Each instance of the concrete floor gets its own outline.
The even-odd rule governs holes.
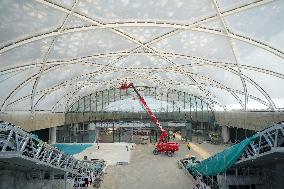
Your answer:
[[[200,144],[196,142],[192,142],[190,143],[191,149],[192,150],[188,151],[188,155],[193,156],[191,155],[196,156],[197,159],[203,160],[215,154],[224,150],[224,149],[229,147],[229,145],[214,145],[210,143],[204,142]]]
[[[116,165],[117,162],[129,162],[131,156],[132,150],[127,151],[127,150],[126,146],[130,147],[136,144],[126,143],[99,143],[98,146],[95,142],[94,145],[85,149],[85,150],[78,154],[77,154],[73,156],[77,159],[83,160],[86,155],[89,160],[92,159],[103,159],[105,160],[107,165]],[[99,150],[98,148],[99,145]]]
[[[107,167],[105,176],[101,188],[104,189],[131,189],[135,188],[148,189],[186,189],[193,188],[194,184],[194,180],[193,180],[180,169],[178,169],[177,160],[181,159],[189,155],[193,155],[199,158],[205,159],[205,158],[218,152],[225,148],[224,146],[218,146],[205,143],[201,144],[192,143],[193,149],[189,152],[185,144],[181,144],[181,148],[179,152],[173,157],[168,157],[164,154],[159,155],[155,156],[151,153],[155,146],[151,144],[147,145],[136,145],[131,154],[131,159],[129,165],[125,165],[115,166],[111,165]]]

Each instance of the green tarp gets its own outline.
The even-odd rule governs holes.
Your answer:
[[[198,173],[205,175],[211,176],[216,175],[220,173],[222,173],[229,168],[236,162],[239,157],[250,143],[252,141],[259,135],[257,134],[253,136],[244,140],[239,143],[232,146],[231,147],[204,160],[200,163],[188,163],[186,168],[195,175]]]

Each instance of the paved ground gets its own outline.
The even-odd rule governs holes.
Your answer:
[[[75,155],[76,158],[81,159],[86,156],[90,159],[96,158],[99,159],[105,159],[108,163],[105,176],[101,188],[104,189],[132,189],[136,188],[143,189],[188,189],[193,188],[194,181],[180,169],[179,169],[176,161],[188,156],[195,156],[199,159],[204,159],[218,152],[223,150],[225,146],[206,143],[199,144],[195,142],[191,143],[191,151],[187,150],[186,143],[180,143],[180,151],[173,156],[175,157],[169,157],[164,154],[154,156],[152,152],[155,146],[153,144],[139,145],[134,145],[134,149],[127,151],[126,146],[132,146],[132,144],[124,143],[103,143],[99,144],[100,148],[97,150],[97,144],[87,148],[80,153]],[[129,162],[129,165],[115,165],[118,162]]]
[[[188,189],[193,188],[194,181],[185,174],[184,174],[183,170],[177,168],[177,160],[181,159],[189,155],[194,155],[199,158],[203,159],[212,154],[222,150],[225,147],[221,146],[217,146],[205,143],[206,144],[200,144],[192,143],[193,149],[189,152],[185,144],[181,144],[181,148],[179,152],[175,156],[170,158],[163,154],[155,156],[151,153],[154,148],[154,145],[136,145],[133,151],[132,151],[130,163],[129,165],[115,166],[107,166],[105,177],[101,187],[103,189],[132,189],[136,188],[145,189]]]
[[[98,146],[95,142],[94,145],[85,149],[85,150],[78,154],[74,155],[74,157],[78,159],[83,160],[84,156],[87,156],[88,159],[104,159],[107,163],[107,165],[116,165],[117,162],[129,162],[130,160],[131,155],[132,151],[130,150],[128,152],[126,146],[130,147],[135,144],[123,143],[99,143]],[[99,150],[98,148],[99,145]]]
[[[154,147],[153,145],[136,145],[132,153],[131,161],[129,165],[115,166],[108,166],[101,188],[106,189],[132,189],[136,188],[145,189],[174,189],[185,189],[192,188],[193,184],[192,180],[188,178],[181,169],[178,169],[176,161],[181,158],[180,153],[171,158],[164,155],[159,155],[155,156],[151,153]]]
[[[192,155],[198,157],[196,158],[202,160],[207,158],[217,153],[222,151],[229,146],[221,145],[214,145],[210,143],[204,142],[200,144],[196,142],[192,142],[190,143],[191,149],[189,153],[187,154]]]

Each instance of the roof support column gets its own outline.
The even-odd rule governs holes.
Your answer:
[[[53,128],[49,128],[49,138],[50,144],[55,144],[56,142],[56,133],[57,127],[51,127]]]

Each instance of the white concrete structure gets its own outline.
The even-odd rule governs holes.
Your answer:
[[[53,113],[64,113],[79,100],[92,93],[112,88],[118,88],[121,82],[133,82],[137,86],[156,87],[158,92],[167,93],[168,88],[187,93],[197,97],[207,103],[213,111],[227,110],[238,110],[242,112],[260,110],[276,112],[283,110],[284,106],[284,31],[283,24],[279,21],[284,19],[284,1],[261,0],[255,1],[226,1],[222,0],[178,1],[165,1],[161,2],[153,0],[141,1],[128,1],[122,0],[97,2],[82,0],[51,1],[45,0],[20,1],[13,0],[0,2],[1,11],[0,16],[1,21],[0,36],[0,112],[2,119],[24,120],[37,129],[49,127],[46,123],[52,122],[53,126],[62,125],[62,117],[54,117]],[[45,119],[39,118],[43,114],[52,117],[45,123],[40,122]],[[77,109],[85,109],[84,104],[78,104]],[[88,107],[87,111],[94,111],[93,107]],[[15,123],[19,125],[28,125]]]
[[[56,127],[51,127],[53,128],[49,128],[50,143],[51,144],[55,144],[56,142]]]
[[[224,143],[228,143],[230,138],[229,128],[226,126],[222,126],[222,138]]]

